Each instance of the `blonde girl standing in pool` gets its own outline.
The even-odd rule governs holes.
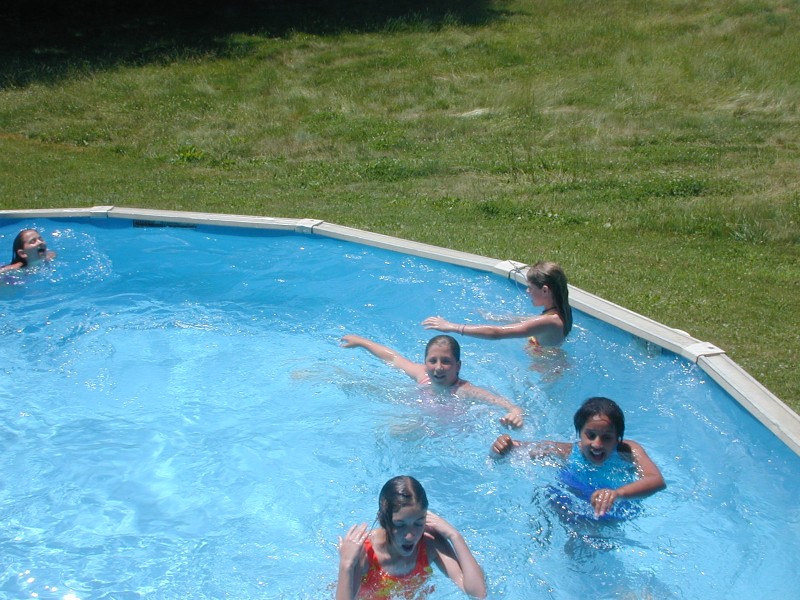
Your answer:
[[[464,592],[475,598],[486,598],[486,588],[484,575],[462,535],[446,520],[428,511],[428,501],[424,488],[415,478],[408,476],[397,476],[385,483],[379,495],[378,528],[370,530],[366,523],[352,526],[339,543],[339,571],[335,600],[394,598],[417,598],[425,596],[433,590],[428,583],[433,563]]]
[[[539,262],[529,268],[526,277],[528,285],[526,291],[533,305],[544,309],[539,315],[503,325],[494,325],[486,324],[470,325],[450,322],[439,316],[428,317],[422,323],[425,328],[486,339],[499,339],[525,337],[529,338],[529,344],[533,349],[560,345],[572,329],[572,311],[569,304],[567,278],[562,268],[554,262]]]

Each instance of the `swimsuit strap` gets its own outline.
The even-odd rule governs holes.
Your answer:
[[[364,547],[369,566],[371,569],[373,565],[377,565],[378,568],[380,568],[380,564],[378,560],[371,542],[371,540],[368,535],[364,543]]]
[[[417,556],[417,561],[414,569],[411,574],[420,574],[424,572],[424,570],[429,568],[430,562],[428,558],[427,549],[427,544],[424,538],[420,539],[418,551]]]

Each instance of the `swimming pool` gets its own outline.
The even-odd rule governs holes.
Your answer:
[[[380,485],[392,475],[409,472],[425,484],[432,508],[461,529],[486,572],[490,597],[522,598],[691,598],[741,594],[747,597],[791,597],[797,592],[800,459],[694,364],[579,311],[565,348],[569,362],[557,378],[533,368],[519,341],[462,340],[463,377],[509,397],[528,411],[527,425],[516,437],[572,439],[571,414],[586,396],[600,394],[617,399],[626,413],[629,436],[643,444],[665,474],[669,488],[642,502],[641,514],[622,523],[565,522],[539,492],[556,476],[552,467],[512,457],[495,463],[486,450],[500,431],[492,407],[422,406],[414,386],[363,351],[340,349],[338,339],[345,333],[361,333],[419,359],[430,333],[418,325],[430,313],[481,320],[481,312],[528,314],[527,300],[514,282],[472,269],[321,236],[227,227],[135,227],[126,219],[0,221],[0,250],[23,225],[41,228],[59,258],[39,272],[8,276],[0,287],[0,357],[3,363],[0,513],[1,594],[11,597],[68,598],[329,598],[336,578],[337,538],[350,523],[373,520]],[[447,580],[438,577],[435,598],[462,598]]]

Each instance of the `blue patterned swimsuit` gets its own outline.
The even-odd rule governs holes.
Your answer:
[[[636,465],[622,458],[616,450],[601,466],[594,465],[585,458],[576,441],[564,467],[559,472],[557,485],[552,486],[551,500],[565,516],[589,518],[595,520],[594,510],[590,502],[591,496],[594,491],[605,488],[615,489],[635,481],[639,478]],[[607,514],[600,519],[620,519],[634,516],[639,510],[639,502],[625,499],[618,499]]]

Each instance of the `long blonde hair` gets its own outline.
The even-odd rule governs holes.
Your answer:
[[[547,285],[551,291],[559,314],[563,322],[563,335],[566,337],[572,329],[572,310],[569,303],[568,292],[568,284],[566,275],[560,265],[554,262],[544,261],[540,261],[530,267],[526,275],[526,278],[529,284],[534,285],[540,289]]]

